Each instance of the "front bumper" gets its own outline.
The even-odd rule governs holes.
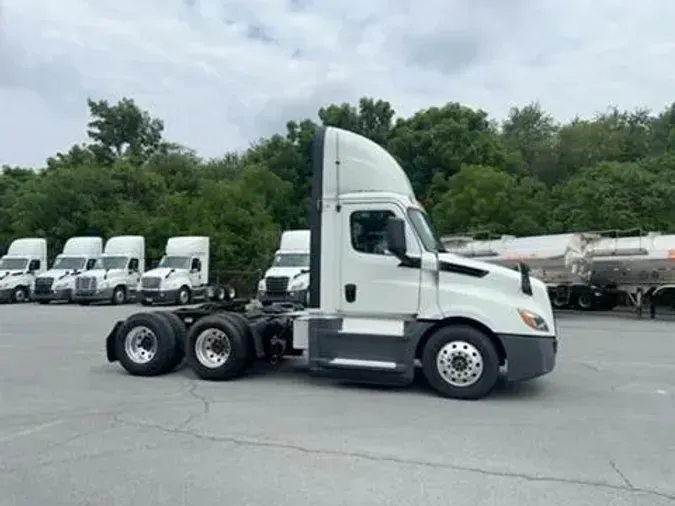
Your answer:
[[[71,301],[73,292],[72,289],[56,289],[58,290],[53,290],[47,293],[42,292],[38,293],[31,293],[31,299],[35,301],[41,302],[48,301]]]
[[[173,289],[169,290],[141,290],[141,300],[152,303],[157,302],[161,303],[170,302],[175,302],[178,297],[179,289]]]
[[[303,290],[293,291],[282,294],[270,294],[263,292],[259,292],[258,297],[259,302],[264,305],[269,304],[287,302],[306,305],[308,288]]]
[[[91,290],[75,291],[73,297],[76,302],[94,302],[111,301],[113,293],[113,287],[100,290]]]
[[[554,336],[540,336],[505,334],[498,335],[505,351],[507,364],[507,377],[509,381],[519,381],[531,379],[550,373],[555,368],[558,345],[558,339]]]

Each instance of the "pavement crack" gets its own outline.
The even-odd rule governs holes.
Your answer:
[[[189,389],[187,391],[188,395],[199,401],[202,405],[202,409],[198,412],[190,415],[182,422],[178,425],[177,429],[183,429],[191,424],[195,420],[201,417],[207,417],[210,411],[210,406],[212,401],[203,396],[197,392],[198,386],[199,388],[199,383],[193,382]]]
[[[621,485],[600,481],[565,478],[514,472],[493,470],[455,464],[399,457],[363,452],[353,452],[338,450],[308,448],[297,444],[274,441],[268,441],[223,435],[206,434],[180,427],[168,427],[161,425],[118,417],[117,422],[134,427],[161,431],[169,434],[186,436],[201,440],[243,446],[262,448],[271,448],[294,451],[311,455],[320,455],[353,458],[374,462],[408,465],[473,473],[493,477],[520,479],[529,482],[571,484],[599,488],[663,498],[675,502],[675,495],[659,491],[635,487],[618,469],[615,464],[611,462],[614,469],[622,479]]]
[[[635,489],[633,485],[627,477],[621,470],[615,462],[611,459],[610,458],[609,463],[610,465],[615,472],[621,479],[625,484],[627,488],[633,490]]]

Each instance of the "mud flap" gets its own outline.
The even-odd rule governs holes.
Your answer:
[[[124,321],[120,320],[115,323],[112,329],[106,338],[106,353],[108,362],[117,362],[118,358],[115,351],[115,341],[117,337],[118,332]]]

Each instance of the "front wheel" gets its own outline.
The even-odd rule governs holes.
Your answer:
[[[460,325],[440,328],[429,340],[424,347],[422,358],[422,364],[425,377],[431,386],[443,397],[462,399],[479,399],[485,396],[494,388],[499,376],[499,356],[495,347],[489,337],[479,330],[469,326]]]
[[[18,303],[22,303],[27,301],[28,299],[28,290],[24,287],[18,287],[13,290],[12,298],[13,302]]]
[[[112,297],[112,303],[115,305],[120,305],[125,303],[126,301],[126,291],[123,286],[119,286],[114,289]]]
[[[180,305],[185,305],[189,304],[191,298],[189,289],[186,287],[181,287],[177,295],[177,304]]]

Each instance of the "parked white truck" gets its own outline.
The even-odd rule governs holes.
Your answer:
[[[92,269],[102,254],[104,240],[100,237],[80,237],[69,238],[66,242],[61,253],[56,257],[51,268],[37,277],[35,283],[35,289],[31,298],[42,304],[47,304],[52,301],[64,301],[73,302],[73,295],[76,277],[81,273]]]
[[[159,263],[158,267],[145,272],[141,278],[141,303],[146,306],[155,303],[172,303],[183,305],[196,301],[217,300],[221,301],[235,296],[232,289],[226,290],[224,286],[209,283],[210,238],[202,236],[177,236],[168,239],[165,250],[165,254]]]
[[[280,356],[307,353],[309,373],[340,379],[402,386],[413,382],[417,360],[430,385],[442,396],[477,399],[489,393],[497,382],[502,364],[509,380],[528,380],[551,372],[555,367],[558,344],[554,314],[545,284],[529,275],[527,266],[520,264],[519,271],[447,253],[431,227],[425,211],[415,199],[413,188],[403,169],[387,151],[363,136],[334,127],[318,127],[312,146],[313,175],[310,208],[310,304],[305,312],[276,305],[268,307],[247,307],[233,303],[211,304],[160,312],[139,312],[115,323],[105,340],[108,361],[119,361],[132,375],[151,376],[171,372],[185,358],[189,367],[201,378],[209,380],[230,380],[243,375],[256,359],[276,361]]]
[[[257,297],[261,304],[266,305],[277,302],[292,302],[304,305],[308,304],[309,288],[310,230],[289,230],[282,233],[279,249],[275,253],[273,263],[259,283]]]
[[[14,302],[19,303],[28,301],[34,289],[36,276],[45,271],[47,267],[47,241],[42,238],[23,238],[12,241],[6,253],[0,260],[0,302]]]
[[[140,279],[145,270],[145,237],[136,235],[128,235],[126,236],[115,236],[108,239],[101,257],[97,261],[93,269],[84,274],[78,275],[75,282],[74,300],[82,305],[87,305],[93,302],[110,302],[114,304],[122,304],[135,299]]]

